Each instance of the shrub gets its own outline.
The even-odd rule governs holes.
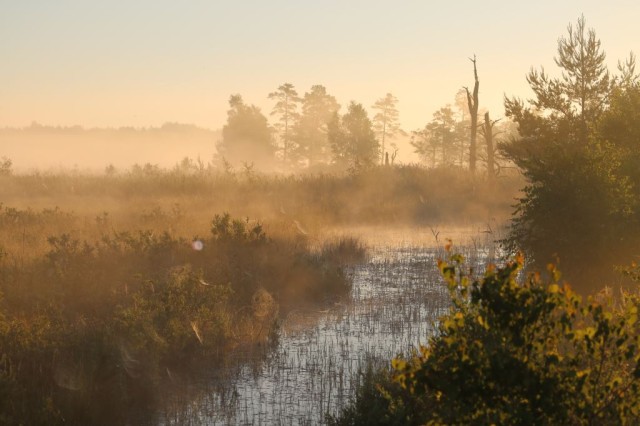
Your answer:
[[[462,255],[453,255],[448,262],[440,262],[439,266],[449,287],[452,299],[451,312],[440,319],[438,333],[424,346],[409,356],[392,360],[392,383],[376,383],[380,393],[386,396],[386,413],[377,417],[395,420],[384,423],[423,424],[636,424],[640,419],[640,360],[637,316],[640,300],[638,296],[625,293],[617,303],[606,291],[584,301],[567,286],[560,283],[560,274],[554,266],[550,266],[547,280],[534,273],[519,283],[523,259],[519,256],[501,268],[490,267],[482,278],[473,280],[465,270]],[[354,417],[352,409],[351,419],[363,419],[363,412]],[[353,421],[341,424],[365,424]]]
[[[79,239],[71,232],[48,237],[48,250],[18,263],[15,250],[10,251],[10,261],[5,261],[4,249],[0,248],[0,424],[140,424],[152,422],[166,385],[173,383],[171,371],[186,374],[196,371],[183,365],[209,367],[221,363],[237,344],[261,344],[277,338],[278,313],[282,304],[318,303],[329,295],[345,295],[351,286],[332,248],[313,253],[304,240],[271,239],[266,236],[260,224],[245,220],[236,220],[226,213],[213,218],[210,237],[191,239],[176,237],[169,233],[143,230],[103,232],[99,240],[93,242]],[[6,208],[0,211],[0,223],[37,227],[46,221],[68,220],[63,214],[50,215]],[[355,242],[338,245],[343,254],[360,247]]]

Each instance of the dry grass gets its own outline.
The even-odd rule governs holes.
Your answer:
[[[377,168],[357,175],[268,177],[246,172],[221,174],[187,169],[163,170],[150,166],[104,176],[69,173],[0,176],[0,349],[0,422],[105,424],[142,423],[156,417],[161,389],[190,375],[176,366],[212,362],[225,366],[225,356],[260,342],[265,349],[278,337],[276,324],[287,326],[299,311],[325,309],[350,290],[350,278],[342,264],[364,259],[364,248],[358,239],[331,236],[325,229],[367,226],[428,225],[505,215],[517,180],[504,179],[497,190],[478,179],[452,171],[411,167]],[[320,392],[323,406],[333,407],[336,402],[334,392]],[[336,385],[335,379],[322,379],[320,390]],[[395,321],[390,333],[403,333],[403,323]],[[359,309],[374,309],[366,301]],[[419,317],[419,313],[406,311],[407,316]],[[232,214],[214,216],[225,210]]]

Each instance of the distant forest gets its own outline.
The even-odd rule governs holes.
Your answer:
[[[21,172],[37,169],[45,170],[76,167],[83,171],[102,172],[110,165],[116,168],[127,168],[135,164],[157,164],[164,167],[172,166],[185,157],[195,159],[200,158],[204,162],[211,161],[216,142],[221,136],[221,132],[207,129],[189,124],[166,123],[159,127],[136,128],[130,127],[108,128],[86,128],[79,126],[66,127],[42,125],[34,122],[31,126],[20,128],[0,128],[0,144],[2,148],[2,155],[12,160],[14,171]]]

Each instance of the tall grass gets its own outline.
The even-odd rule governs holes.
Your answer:
[[[350,282],[342,264],[362,260],[365,251],[357,240],[341,238],[327,242],[321,230],[331,227],[455,222],[508,214],[508,205],[519,184],[514,177],[499,181],[497,188],[469,175],[449,170],[427,170],[412,166],[377,168],[350,175],[262,176],[248,169],[238,173],[179,167],[168,171],[149,165],[99,176],[68,172],[0,176],[0,263],[0,423],[52,424],[113,424],[153,422],[164,390],[186,373],[181,365],[225,364],[225,356],[246,345],[267,345],[277,339],[279,319],[289,318],[291,310],[321,304],[349,294]],[[244,217],[260,217],[260,223]]]
[[[291,224],[293,220],[299,221],[305,229],[328,225],[397,224],[455,223],[475,221],[480,217],[498,216],[504,219],[511,214],[511,206],[523,183],[518,176],[506,176],[491,183],[466,171],[448,168],[430,169],[414,166],[377,167],[354,174],[326,175],[261,175],[254,172],[224,172],[179,168],[167,170],[149,165],[121,172],[102,175],[86,175],[78,173],[35,173],[0,177],[0,200],[13,207],[38,209],[59,207],[66,211],[72,210],[79,214],[98,214],[107,211],[111,220],[123,225],[137,218],[131,216],[146,212],[155,222],[173,214],[183,215],[189,226],[206,224],[213,212],[227,211],[236,217],[252,217],[271,222],[282,221]]]
[[[189,364],[201,362],[218,363],[237,346],[269,341],[274,338],[280,310],[307,303],[317,303],[347,294],[351,285],[342,268],[343,260],[335,253],[346,252],[353,259],[362,258],[364,249],[352,242],[327,246],[319,251],[312,251],[306,238],[296,235],[267,236],[259,222],[234,219],[229,214],[215,215],[207,236],[188,238],[151,230],[121,231],[104,227],[103,218],[87,224],[82,218],[56,210],[38,212],[3,207],[0,218],[5,234],[12,237],[0,260],[0,418],[3,423],[48,424],[120,424],[153,421],[160,395],[159,390]],[[33,244],[39,231],[69,227],[69,231],[46,237],[46,243]],[[81,239],[75,233],[100,236],[93,240]]]

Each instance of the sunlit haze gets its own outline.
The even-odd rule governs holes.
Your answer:
[[[225,121],[229,94],[238,93],[268,114],[273,104],[266,95],[285,82],[292,83],[301,95],[314,84],[322,84],[344,106],[352,99],[368,107],[389,91],[399,98],[400,124],[407,130],[423,127],[436,109],[452,102],[459,88],[473,83],[470,56],[477,55],[480,80],[480,105],[497,117],[503,115],[503,94],[529,97],[525,75],[531,66],[552,68],[558,39],[582,13],[602,41],[611,68],[640,44],[637,18],[640,14],[639,1],[541,1],[537,2],[477,1],[440,2],[404,1],[297,2],[280,0],[265,2],[198,1],[176,2],[163,0],[130,2],[62,1],[3,2],[0,18],[0,127],[22,127],[34,121],[48,125],[79,125],[87,127],[158,126],[165,122],[188,123],[219,130]]]
[[[0,425],[241,425],[604,424],[640,425],[640,66],[640,0],[439,1],[413,0],[235,0],[0,0]]]

